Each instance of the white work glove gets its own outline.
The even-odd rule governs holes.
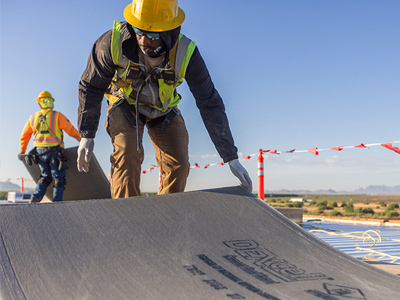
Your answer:
[[[229,165],[232,172],[240,181],[243,188],[251,192],[252,192],[252,182],[248,173],[246,170],[239,161],[238,159],[234,159],[234,160],[228,162]]]
[[[82,138],[79,145],[77,152],[78,155],[77,160],[77,168],[79,172],[83,172],[81,171],[88,172],[89,170],[89,161],[90,161],[94,146],[94,139],[92,138]]]

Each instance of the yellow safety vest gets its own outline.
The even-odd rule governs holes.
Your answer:
[[[176,106],[180,102],[181,97],[176,91],[176,87],[180,85],[185,77],[187,67],[196,46],[195,42],[180,33],[178,41],[169,53],[169,62],[172,69],[161,69],[157,74],[153,74],[150,80],[157,81],[159,87],[158,96],[163,106],[157,106],[147,103],[143,103],[139,101],[139,105],[147,105],[155,109],[165,112],[168,108]],[[138,90],[139,87],[137,79],[148,80],[141,70],[138,64],[131,61],[122,55],[121,23],[114,20],[114,25],[112,30],[111,49],[112,57],[114,64],[118,66],[112,84],[116,85],[120,89],[123,94],[125,99],[132,105],[136,104],[136,94],[133,90]],[[105,95],[111,104],[113,104],[121,99],[119,97],[106,93]],[[132,85],[135,83],[134,88]]]
[[[51,110],[41,110],[32,115],[31,120],[31,125],[35,135],[34,140],[34,146],[37,147],[39,146],[44,147],[51,147],[60,145],[64,149],[63,133],[59,126],[58,122],[59,112]]]

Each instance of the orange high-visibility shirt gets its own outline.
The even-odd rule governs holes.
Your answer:
[[[26,150],[32,135],[36,131],[32,124],[33,124],[32,120],[34,120],[36,114],[32,114],[29,119],[25,125],[20,137],[20,152],[24,154]],[[59,111],[58,120],[58,126],[60,130],[64,131],[70,136],[74,138],[79,142],[81,138],[79,133],[66,117],[61,113]]]

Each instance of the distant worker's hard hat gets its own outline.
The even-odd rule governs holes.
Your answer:
[[[185,16],[184,11],[178,7],[178,3],[177,0],[133,0],[131,4],[127,5],[124,11],[124,16],[128,23],[135,27],[145,31],[161,32],[174,29],[180,26],[184,22]]]
[[[53,102],[55,101],[51,94],[47,91],[43,91],[39,93],[39,95],[36,100],[39,104],[39,106],[43,109],[52,109],[54,108],[54,104]]]
[[[41,100],[39,99],[46,98],[50,98],[54,101],[55,101],[51,94],[47,91],[43,91],[39,93],[39,95],[36,100],[38,102]]]

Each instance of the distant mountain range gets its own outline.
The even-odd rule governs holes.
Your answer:
[[[352,191],[336,191],[331,189],[325,190],[318,190],[314,191],[308,190],[285,190],[287,189],[269,191],[271,190],[265,191],[265,194],[303,194],[301,195],[308,194],[364,194],[373,195],[371,194],[384,195],[400,195],[400,185],[395,186],[375,185],[370,185],[366,188],[362,188]],[[9,182],[10,181],[4,182],[0,182],[0,191],[20,191],[20,186],[16,184]]]
[[[0,191],[20,191],[21,189],[21,187],[20,186],[9,181],[3,182],[0,181]]]
[[[352,191],[336,191],[331,189],[325,190],[318,190],[314,191],[308,190],[287,190],[285,189],[281,190],[269,191],[265,191],[265,194],[271,193],[272,194],[303,194],[301,195],[308,194],[340,194],[338,195],[345,194],[361,194],[374,195],[372,194],[381,195],[400,195],[400,185],[390,187],[383,185],[370,185],[366,188],[362,188]]]

